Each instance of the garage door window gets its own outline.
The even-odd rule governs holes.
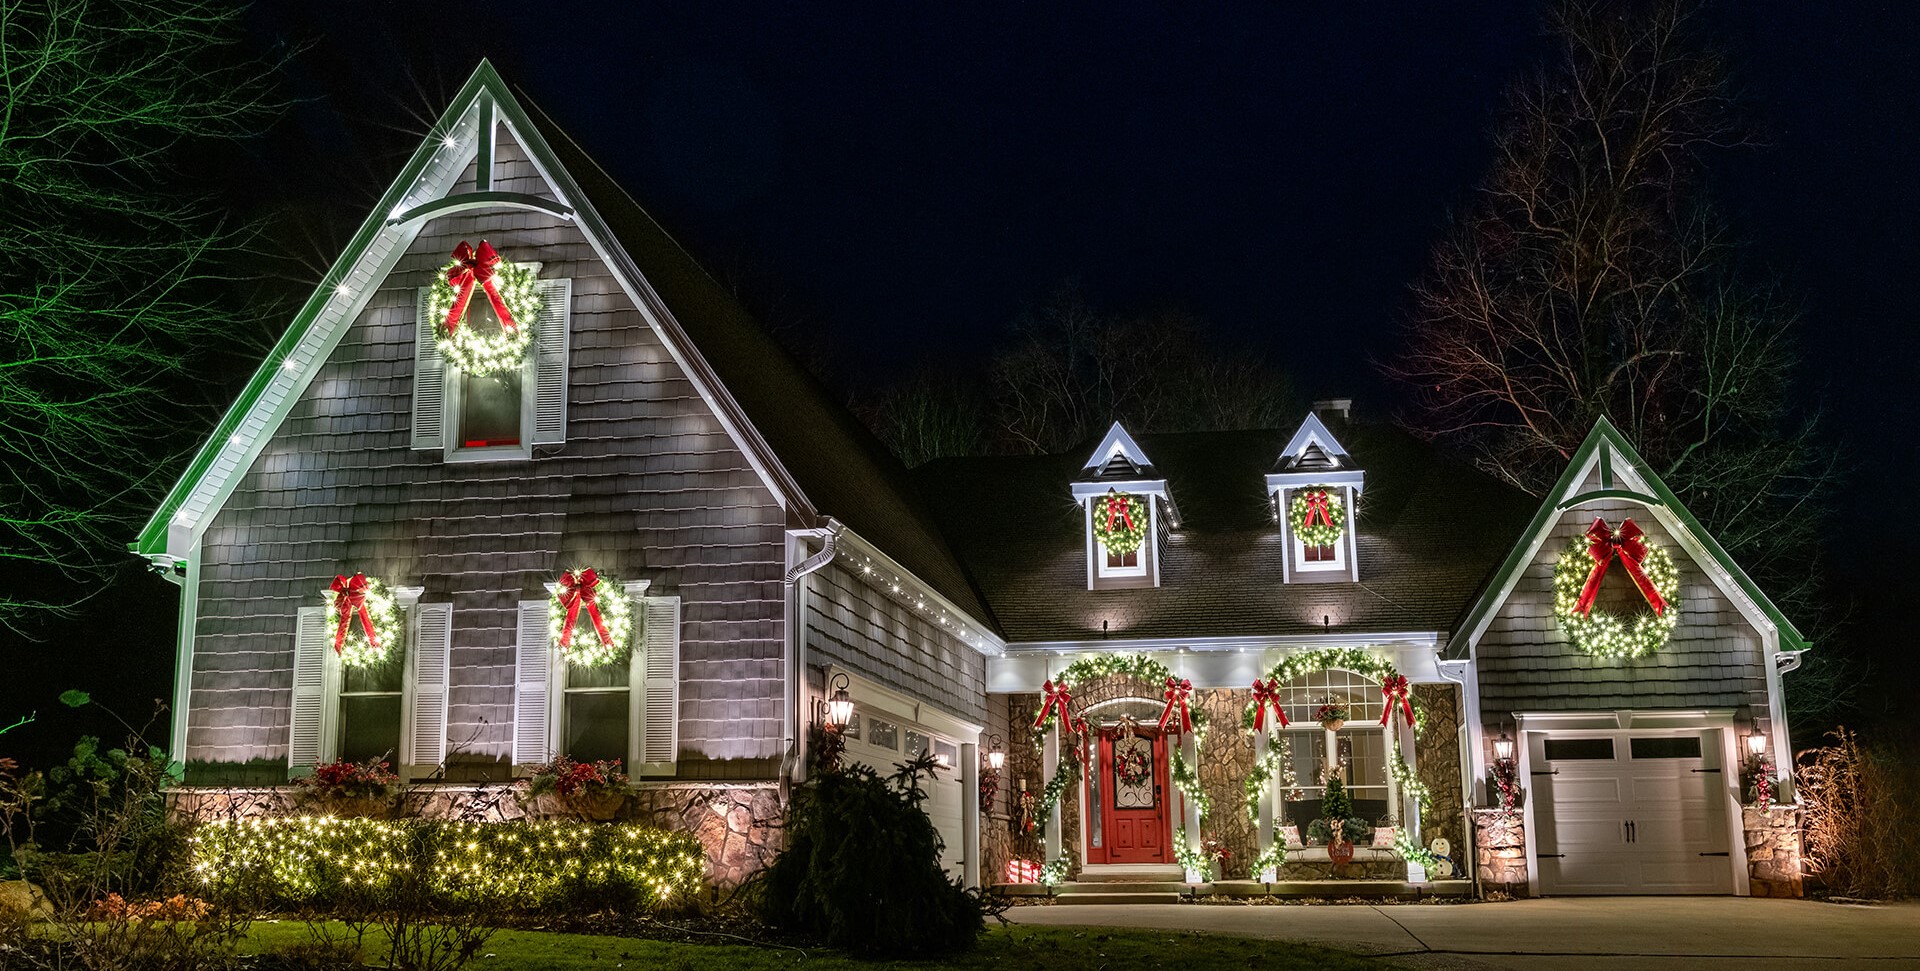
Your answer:
[[[1544,741],[1543,753],[1547,761],[1575,761],[1612,760],[1614,756],[1614,741],[1610,738],[1555,738]]]
[[[1697,759],[1701,757],[1700,739],[1696,736],[1677,737],[1635,737],[1629,740],[1631,757],[1636,760],[1665,759]]]
[[[869,722],[870,736],[868,740],[871,745],[889,750],[898,750],[897,728],[894,724],[877,718],[872,718]]]

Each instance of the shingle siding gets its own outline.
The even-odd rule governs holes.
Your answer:
[[[232,762],[285,757],[296,610],[315,603],[335,573],[362,571],[396,585],[422,585],[425,601],[453,603],[448,738],[450,758],[507,761],[511,749],[515,611],[566,568],[582,564],[683,597],[681,760],[777,758],[781,739],[782,571],[786,515],[574,224],[539,213],[484,210],[432,220],[377,292],[203,536],[187,759]],[[542,277],[573,279],[568,439],[564,447],[536,449],[533,460],[445,464],[440,453],[409,448],[416,299],[458,242],[483,236],[513,260],[543,262]],[[544,194],[534,168],[503,133],[496,189]]]
[[[880,684],[925,701],[946,712],[976,724],[986,723],[985,658],[923,614],[881,593],[837,562],[805,577],[804,630],[810,665],[836,664]]]
[[[1768,706],[1762,636],[1719,590],[1657,520],[1642,507],[1621,503],[1586,504],[1565,512],[1475,646],[1482,715],[1490,724],[1520,711],[1749,707],[1763,713]],[[1667,645],[1652,655],[1634,660],[1602,660],[1582,654],[1562,633],[1553,614],[1553,568],[1560,555],[1599,515],[1613,525],[1632,517],[1653,542],[1669,552],[1679,570],[1681,611],[1678,626]],[[1609,570],[1602,596],[1617,609],[1634,609],[1641,596],[1616,564]]]

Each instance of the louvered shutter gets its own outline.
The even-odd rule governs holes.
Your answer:
[[[644,685],[644,718],[640,748],[641,774],[670,775],[676,773],[679,710],[678,705],[681,597],[676,596],[642,597],[643,619],[640,658],[644,677],[635,681]]]
[[[566,443],[571,279],[541,280],[538,285],[542,300],[535,336],[535,415],[532,441],[533,445],[557,445]]]
[[[327,689],[327,653],[331,648],[326,624],[327,612],[324,607],[305,607],[298,611],[294,650],[294,677],[288,755],[290,777],[308,774],[323,758],[329,699]]]
[[[546,601],[522,601],[519,606],[517,629],[515,719],[513,742],[513,761],[516,766],[545,762],[551,758],[549,731],[550,706],[549,689],[551,670],[548,627],[548,607]]]
[[[445,363],[438,351],[434,331],[434,325],[427,312],[428,290],[423,288],[418,291],[416,310],[416,352],[414,382],[411,447],[415,449],[439,449],[444,447]]]
[[[451,604],[419,604],[413,607],[415,634],[413,657],[413,704],[410,716],[410,752],[406,764],[422,769],[431,769],[440,765],[445,757],[451,623]]]

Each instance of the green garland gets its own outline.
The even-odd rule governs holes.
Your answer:
[[[1289,655],[1274,665],[1261,680],[1273,679],[1283,686],[1307,674],[1317,671],[1338,669],[1352,671],[1379,681],[1398,674],[1392,664],[1378,654],[1359,648],[1321,648]],[[1251,732],[1257,709],[1251,700],[1242,708],[1242,728]]]
[[[1069,755],[1064,764],[1046,784],[1043,788],[1035,815],[1036,827],[1043,829],[1051,819],[1054,810],[1068,788],[1077,784],[1081,776],[1081,760],[1075,752]]]
[[[1431,790],[1427,785],[1418,779],[1405,760],[1398,738],[1393,736],[1391,756],[1388,762],[1389,773],[1403,795],[1415,797],[1423,814],[1429,813],[1431,806]]]
[[[1140,496],[1110,491],[1107,496],[1096,496],[1092,501],[1093,529],[1096,537],[1109,554],[1124,556],[1139,550],[1144,543],[1149,521],[1148,511]],[[1107,508],[1110,497],[1125,501],[1127,513],[1125,517],[1110,517]]]
[[[1288,755],[1284,742],[1276,733],[1269,731],[1268,736],[1268,748],[1264,757],[1257,759],[1244,785],[1247,815],[1250,820],[1258,820],[1259,801],[1277,771],[1281,769]]]
[[[1276,839],[1273,843],[1260,852],[1250,864],[1250,877],[1257,880],[1268,869],[1276,869],[1285,863],[1287,851],[1284,839]]]
[[[1079,658],[1049,680],[1072,690],[1096,679],[1112,676],[1128,677],[1144,681],[1158,687],[1174,674],[1169,669],[1148,654],[1100,654]],[[1058,717],[1057,712],[1049,708],[1046,718],[1037,728],[1036,739],[1051,730]]]
[[[1338,542],[1344,534],[1344,508],[1338,497],[1338,490],[1330,486],[1316,485],[1294,491],[1290,504],[1290,521],[1295,537],[1307,546],[1330,546]],[[1328,515],[1334,525],[1316,524],[1311,526],[1305,525],[1310,507],[1308,495],[1316,492],[1324,492],[1327,498]]]
[[[1214,859],[1206,854],[1202,848],[1191,845],[1187,837],[1187,830],[1182,826],[1177,833],[1173,848],[1177,862],[1184,870],[1200,874],[1203,880],[1209,878]]]
[[[459,265],[458,261],[450,262],[437,273],[429,290],[427,313],[433,322],[437,348],[444,359],[469,375],[486,375],[519,368],[534,337],[535,324],[543,302],[537,288],[537,268],[502,259],[494,272],[493,283],[517,326],[511,329],[502,327],[482,333],[472,324],[472,306],[491,303],[483,288],[477,285],[469,299],[467,315],[458,328],[449,334],[446,320],[457,299],[457,293],[448,281],[448,271]]]
[[[1058,885],[1064,882],[1071,869],[1071,860],[1066,855],[1047,862],[1041,867],[1038,879],[1041,884],[1049,887]]]
[[[1554,567],[1555,613],[1561,626],[1578,649],[1591,656],[1614,659],[1630,659],[1646,656],[1664,648],[1676,628],[1681,604],[1678,599],[1679,574],[1670,554],[1646,540],[1647,552],[1641,563],[1642,570],[1666,604],[1662,613],[1644,612],[1631,622],[1596,608],[1583,615],[1575,610],[1593,564],[1586,536],[1575,536]]]
[[[1393,843],[1393,847],[1403,860],[1420,865],[1424,869],[1431,871],[1438,863],[1437,856],[1425,848],[1414,843],[1404,826],[1397,829]]]

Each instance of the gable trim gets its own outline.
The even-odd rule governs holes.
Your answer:
[[[477,191],[448,195],[426,202],[393,216],[388,222],[394,226],[480,208],[507,208],[540,211],[558,218],[572,220],[575,210],[565,204],[527,194],[501,191]]]
[[[1280,456],[1282,460],[1298,456],[1310,444],[1319,444],[1321,448],[1330,454],[1344,458],[1351,457],[1315,412],[1310,412],[1283,449]]]
[[[1122,426],[1120,422],[1115,421],[1082,468],[1082,471],[1101,468],[1117,453],[1124,455],[1139,469],[1150,468],[1152,464],[1132,437]]]

